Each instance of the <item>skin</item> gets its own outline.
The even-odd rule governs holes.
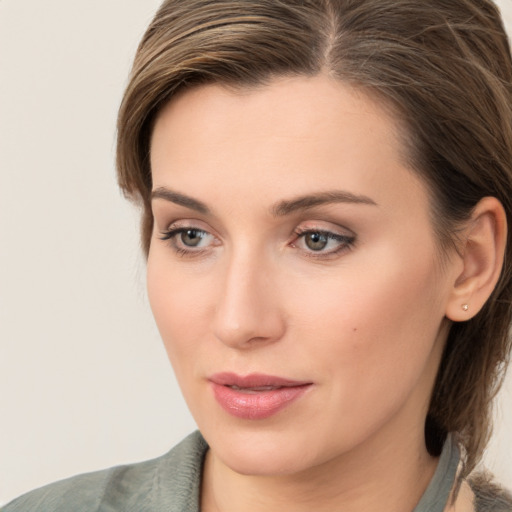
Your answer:
[[[147,278],[150,303],[170,360],[192,414],[211,448],[206,456],[201,510],[210,511],[306,510],[411,511],[434,473],[437,461],[426,453],[423,430],[429,399],[449,327],[446,310],[453,307],[453,288],[465,265],[460,257],[441,259],[432,226],[427,188],[406,163],[397,123],[377,101],[325,76],[276,79],[268,85],[238,92],[214,84],[186,91],[164,108],[157,119],[152,138],[151,159],[155,196],[153,203],[155,227],[149,253]],[[236,418],[222,409],[214,398],[208,378],[216,372],[262,373],[313,383],[302,397],[268,419],[252,420]],[[364,202],[343,201],[286,211],[281,202],[335,190],[365,198]],[[330,232],[345,238],[331,239],[323,250],[312,250],[305,241],[302,231]],[[179,233],[163,241],[170,229],[201,229],[199,246],[186,246],[190,240]],[[207,210],[169,190],[200,202]]]

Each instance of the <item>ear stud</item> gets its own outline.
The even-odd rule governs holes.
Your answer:
[[[466,312],[466,310],[467,312],[469,308],[468,304],[463,304],[462,306],[462,310]]]

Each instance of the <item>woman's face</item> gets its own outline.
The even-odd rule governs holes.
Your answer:
[[[193,416],[217,458],[236,471],[247,474],[288,474],[344,458],[423,439],[424,418],[448,327],[444,315],[458,268],[454,261],[440,262],[431,223],[427,189],[406,164],[397,126],[388,113],[368,97],[326,77],[278,79],[263,87],[235,92],[214,84],[187,91],[171,102],[158,117],[152,138],[151,159],[154,187],[153,207],[155,226],[148,259],[148,288],[151,305],[171,362]]]

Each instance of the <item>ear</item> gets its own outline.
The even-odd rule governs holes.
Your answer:
[[[506,214],[500,201],[493,197],[484,197],[476,206],[462,234],[458,257],[462,264],[462,272],[459,266],[446,308],[446,316],[453,321],[467,321],[479,312],[493,291],[500,276],[503,264],[507,235],[507,229]]]

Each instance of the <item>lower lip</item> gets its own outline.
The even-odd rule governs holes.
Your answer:
[[[252,391],[236,390],[230,387],[211,382],[215,398],[224,410],[235,417],[252,420],[264,419],[272,416],[288,406],[303,395],[310,388],[310,384],[277,388],[272,390],[264,391]]]

